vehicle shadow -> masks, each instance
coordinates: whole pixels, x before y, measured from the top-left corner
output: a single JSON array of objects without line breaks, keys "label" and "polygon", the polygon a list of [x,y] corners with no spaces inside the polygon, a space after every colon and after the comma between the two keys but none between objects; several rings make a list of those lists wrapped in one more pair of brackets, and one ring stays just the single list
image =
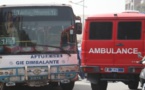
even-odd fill
[{"label": "vehicle shadow", "polygon": [[21,90],[62,90],[60,86],[56,87],[54,87],[47,85],[49,86],[37,87],[33,87],[23,86],[22,89],[18,89]]},{"label": "vehicle shadow", "polygon": [[[48,86],[44,86],[44,87],[25,87],[25,88],[23,88],[23,90],[62,90],[60,86],[57,86],[57,87],[53,87],[49,85]],[[80,83],[76,82],[74,87],[73,90],[91,90],[91,86],[90,86],[90,83]],[[21,90],[22,90],[22,89]]]}]

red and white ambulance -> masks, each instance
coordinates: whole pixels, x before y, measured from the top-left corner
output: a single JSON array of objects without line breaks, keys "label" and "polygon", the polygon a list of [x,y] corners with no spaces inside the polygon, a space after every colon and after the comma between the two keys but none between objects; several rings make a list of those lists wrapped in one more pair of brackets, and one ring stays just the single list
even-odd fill
[{"label": "red and white ambulance", "polygon": [[143,57],[145,54],[145,14],[142,14],[138,12],[134,12],[128,11],[127,12],[107,14],[100,14],[92,16],[86,18],[84,27],[82,43],[82,54],[81,52],[82,57],[82,61],[81,65],[83,72],[87,73],[87,78],[91,83],[92,90],[106,90],[107,86],[107,83],[111,81],[113,82],[120,81],[128,85],[129,89],[136,89],[138,88],[140,71],[141,71],[143,67],[144,66],[133,62],[141,60],[137,56],[138,52],[139,54],[140,52]]}]

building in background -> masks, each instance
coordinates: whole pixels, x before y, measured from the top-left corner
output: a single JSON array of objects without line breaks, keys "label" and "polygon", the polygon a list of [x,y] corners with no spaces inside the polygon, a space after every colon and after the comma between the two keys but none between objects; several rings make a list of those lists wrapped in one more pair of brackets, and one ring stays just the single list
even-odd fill
[{"label": "building in background", "polygon": [[125,10],[137,10],[142,13],[145,13],[145,0],[126,0],[125,3]]},{"label": "building in background", "polygon": [[137,8],[138,4],[139,6],[142,0],[126,0],[126,2],[125,9],[128,10],[136,10],[136,6]]}]

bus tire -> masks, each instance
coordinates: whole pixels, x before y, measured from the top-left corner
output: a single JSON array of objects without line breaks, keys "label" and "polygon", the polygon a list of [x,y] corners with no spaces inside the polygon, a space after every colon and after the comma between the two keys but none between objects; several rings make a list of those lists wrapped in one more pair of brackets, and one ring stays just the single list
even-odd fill
[{"label": "bus tire", "polygon": [[75,82],[71,82],[69,83],[60,83],[60,85],[62,89],[63,90],[73,90]]},{"label": "bus tire", "polygon": [[107,81],[99,81],[97,84],[91,83],[91,86],[92,90],[107,90],[107,85],[108,85]]},{"label": "bus tire", "polygon": [[3,83],[1,86],[1,90],[13,90],[13,87],[7,86],[6,87],[6,83]]},{"label": "bus tire", "polygon": [[0,90],[14,90],[15,86],[6,86],[6,83],[2,83],[1,86]]},{"label": "bus tire", "polygon": [[0,90],[25,90],[27,89],[23,86],[21,85],[23,84],[17,84],[14,86],[6,86],[6,83],[2,83],[1,86]]}]

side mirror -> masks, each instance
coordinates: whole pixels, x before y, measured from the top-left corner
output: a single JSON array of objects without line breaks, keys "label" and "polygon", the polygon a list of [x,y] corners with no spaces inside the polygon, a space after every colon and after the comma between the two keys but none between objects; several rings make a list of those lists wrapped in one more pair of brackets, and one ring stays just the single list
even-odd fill
[{"label": "side mirror", "polygon": [[76,16],[75,26],[76,34],[82,34],[82,28],[81,17],[80,16]]},{"label": "side mirror", "polygon": [[78,21],[75,25],[75,29],[77,34],[82,34],[82,23],[78,23]]}]

